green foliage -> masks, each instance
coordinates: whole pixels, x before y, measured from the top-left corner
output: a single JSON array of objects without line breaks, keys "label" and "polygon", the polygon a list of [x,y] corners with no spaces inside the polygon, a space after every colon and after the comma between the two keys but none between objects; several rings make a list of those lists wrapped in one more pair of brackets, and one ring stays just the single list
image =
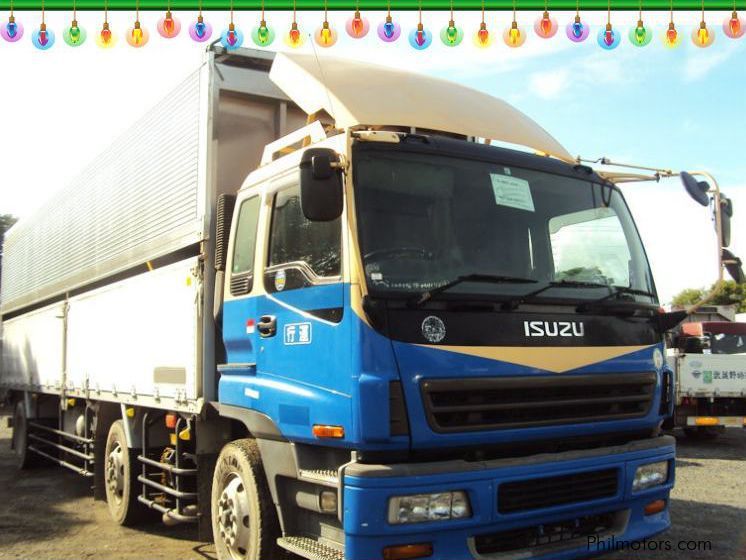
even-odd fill
[{"label": "green foliage", "polygon": [[[716,297],[710,303],[713,305],[738,305],[737,313],[746,313],[746,284],[738,285],[734,281],[730,280],[725,282],[723,287]],[[706,288],[693,289],[695,288],[688,288],[676,295],[673,299],[673,304],[685,306],[694,304],[703,298],[705,294],[710,290]]]}]

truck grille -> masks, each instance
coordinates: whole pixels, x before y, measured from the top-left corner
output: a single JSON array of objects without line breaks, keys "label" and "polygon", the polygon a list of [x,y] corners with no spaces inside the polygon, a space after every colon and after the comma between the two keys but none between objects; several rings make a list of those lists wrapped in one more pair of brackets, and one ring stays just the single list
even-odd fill
[{"label": "truck grille", "polygon": [[517,550],[535,549],[541,547],[559,547],[563,545],[569,546],[582,539],[582,544],[587,546],[588,538],[594,536],[604,536],[614,533],[621,521],[619,513],[606,513],[579,517],[574,519],[477,536],[474,539],[474,548],[480,556],[495,556]]},{"label": "truck grille", "polygon": [[657,377],[654,372],[641,373],[601,374],[545,377],[541,376],[507,377],[501,378],[424,380],[421,386],[429,426],[438,433],[515,428],[574,423],[582,423],[633,418],[645,416],[652,405]]},{"label": "truck grille", "polygon": [[606,470],[511,482],[500,484],[498,491],[498,509],[500,513],[507,514],[604,498],[612,497],[617,494],[618,484],[618,474],[617,469],[606,469]]}]

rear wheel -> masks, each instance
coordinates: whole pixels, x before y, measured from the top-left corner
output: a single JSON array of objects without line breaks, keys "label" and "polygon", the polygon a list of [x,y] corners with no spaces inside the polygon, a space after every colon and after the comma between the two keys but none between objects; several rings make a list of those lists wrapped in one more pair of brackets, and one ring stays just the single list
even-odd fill
[{"label": "rear wheel", "polygon": [[16,459],[17,468],[22,470],[30,468],[40,463],[41,457],[28,449],[29,442],[28,433],[28,419],[24,402],[20,401],[15,405],[13,420],[12,446]]},{"label": "rear wheel", "polygon": [[133,525],[143,520],[149,511],[137,499],[137,478],[135,472],[136,455],[134,451],[129,449],[127,445],[124,427],[122,420],[117,420],[111,424],[106,443],[104,458],[106,462],[104,466],[106,497],[110,513],[115,522],[124,526]]},{"label": "rear wheel", "polygon": [[713,440],[718,438],[721,434],[723,430],[721,427],[713,426],[700,426],[696,427],[690,427],[684,428],[684,433],[688,438],[698,440]]},{"label": "rear wheel", "polygon": [[233,441],[225,446],[218,457],[213,479],[211,499],[213,533],[218,560],[278,560],[286,557],[284,550],[277,546],[276,541],[280,534],[276,511],[268,487],[259,451],[255,441],[250,439]]}]

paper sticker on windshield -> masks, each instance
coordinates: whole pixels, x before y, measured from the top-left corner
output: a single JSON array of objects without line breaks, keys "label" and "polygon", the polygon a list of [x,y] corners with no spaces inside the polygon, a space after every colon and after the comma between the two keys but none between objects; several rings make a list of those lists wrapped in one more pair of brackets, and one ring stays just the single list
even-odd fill
[{"label": "paper sticker on windshield", "polygon": [[495,200],[497,205],[504,206],[534,212],[535,210],[529,184],[526,180],[515,177],[491,173],[490,176]]}]

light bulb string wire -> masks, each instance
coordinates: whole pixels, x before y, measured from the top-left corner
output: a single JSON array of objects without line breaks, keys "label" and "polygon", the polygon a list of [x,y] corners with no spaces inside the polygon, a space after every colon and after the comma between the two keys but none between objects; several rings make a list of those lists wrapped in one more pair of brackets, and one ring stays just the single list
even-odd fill
[{"label": "light bulb string wire", "polygon": [[387,0],[387,17],[391,17],[391,4],[390,0]]},{"label": "light bulb string wire", "polygon": [[516,0],[513,0],[512,6],[513,16],[513,23],[516,23]]},{"label": "light bulb string wire", "polygon": [[261,5],[261,21],[265,21],[265,5],[264,0],[262,0]]},{"label": "light bulb string wire", "polygon": [[576,17],[579,17],[579,14],[580,0],[576,0]]},{"label": "light bulb string wire", "polygon": [[611,24],[611,0],[608,0],[607,7],[607,25],[610,26]]},{"label": "light bulb string wire", "polygon": [[484,24],[485,24],[485,2],[486,1],[482,0],[481,5],[481,19],[482,19],[481,23]]},{"label": "light bulb string wire", "polygon": [[45,4],[44,0],[41,0],[41,19],[42,27],[45,23]]}]

